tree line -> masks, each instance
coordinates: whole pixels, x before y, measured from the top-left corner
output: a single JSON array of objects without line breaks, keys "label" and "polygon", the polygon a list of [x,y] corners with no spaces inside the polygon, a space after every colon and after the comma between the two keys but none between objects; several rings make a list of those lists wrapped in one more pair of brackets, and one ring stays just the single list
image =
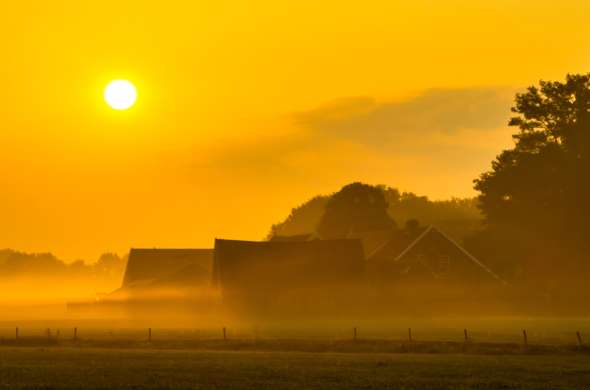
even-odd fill
[{"label": "tree line", "polygon": [[122,257],[113,253],[103,253],[94,264],[87,264],[81,260],[67,263],[50,253],[26,253],[4,248],[0,253],[0,280],[67,280],[73,281],[77,279],[92,281],[96,284],[108,286],[120,283],[126,264],[127,256]]},{"label": "tree line", "polygon": [[[272,226],[266,238],[277,236],[290,236],[318,232],[318,226],[324,215],[328,204],[332,204],[331,215],[327,216],[322,228],[324,235],[336,237],[346,234],[350,229],[346,222],[337,220],[350,215],[351,222],[359,222],[371,217],[355,215],[353,208],[361,209],[365,206],[370,206],[371,200],[376,200],[377,210],[373,216],[377,219],[381,219],[381,223],[368,220],[363,223],[373,224],[379,229],[393,227],[403,227],[408,223],[418,222],[424,225],[434,224],[442,228],[447,232],[458,239],[462,239],[481,225],[482,217],[475,198],[455,198],[448,200],[431,200],[426,196],[421,196],[411,192],[402,192],[398,189],[382,185],[372,186],[361,183],[351,183],[335,194],[317,196],[297,207],[292,209],[288,217],[283,221]],[[390,223],[386,220],[387,215],[394,222]],[[367,204],[359,203],[360,199],[364,199]],[[338,233],[339,229],[346,233]],[[356,230],[363,229],[357,226]]]},{"label": "tree line", "polygon": [[549,286],[579,281],[583,282],[588,274],[588,250],[590,246],[588,220],[590,213],[590,183],[589,179],[590,157],[590,74],[566,75],[565,81],[541,81],[538,85],[529,87],[525,92],[516,95],[509,126],[516,128],[513,147],[501,152],[492,163],[492,169],[483,173],[474,181],[478,196],[479,207],[484,216],[484,229],[468,240],[470,246],[489,260],[500,264],[516,279],[533,275],[540,281]]}]

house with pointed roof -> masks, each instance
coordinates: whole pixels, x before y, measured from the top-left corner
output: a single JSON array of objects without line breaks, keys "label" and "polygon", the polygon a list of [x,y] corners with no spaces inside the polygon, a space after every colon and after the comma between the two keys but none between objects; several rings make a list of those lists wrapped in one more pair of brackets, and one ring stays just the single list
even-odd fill
[{"label": "house with pointed roof", "polygon": [[397,284],[432,285],[449,283],[460,284],[473,284],[488,283],[506,285],[505,281],[485,264],[470,253],[452,238],[434,226],[429,226],[412,233],[401,232],[378,244],[373,244],[367,254],[367,263],[373,274],[383,284]]}]

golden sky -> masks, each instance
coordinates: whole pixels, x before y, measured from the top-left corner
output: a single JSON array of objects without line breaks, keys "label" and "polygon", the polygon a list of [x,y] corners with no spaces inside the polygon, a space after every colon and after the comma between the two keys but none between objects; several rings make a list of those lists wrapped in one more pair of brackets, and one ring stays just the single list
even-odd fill
[{"label": "golden sky", "polygon": [[[506,125],[513,93],[541,79],[562,79],[566,73],[590,71],[590,2],[585,0],[403,1],[244,1],[37,1],[4,3],[0,23],[1,50],[0,139],[0,246],[30,251],[50,251],[68,259],[94,259],[103,251],[125,252],[130,246],[165,247],[209,247],[214,237],[259,239],[294,207],[317,193],[328,193],[353,180],[386,184],[438,198],[473,195],[471,180],[488,167],[492,158],[511,142]],[[101,100],[105,84],[118,77],[134,81],[140,94],[137,106],[126,112],[112,111]]]}]

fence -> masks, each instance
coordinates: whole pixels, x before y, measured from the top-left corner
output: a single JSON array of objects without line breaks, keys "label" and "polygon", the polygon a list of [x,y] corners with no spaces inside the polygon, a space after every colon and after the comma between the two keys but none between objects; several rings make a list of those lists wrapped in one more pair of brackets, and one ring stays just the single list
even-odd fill
[{"label": "fence", "polygon": [[[384,332],[376,333],[369,330],[366,334],[359,326],[351,326],[347,331],[344,327],[332,337],[317,335],[311,338],[308,332],[299,333],[272,331],[256,329],[247,330],[223,326],[217,329],[199,329],[133,328],[106,329],[89,328],[85,330],[78,327],[62,328],[14,327],[12,338],[8,335],[6,327],[0,330],[0,343],[6,345],[34,345],[38,344],[69,345],[124,343],[129,346],[148,345],[154,343],[180,348],[184,345],[189,346],[214,346],[217,341],[229,347],[241,343],[253,348],[256,343],[260,346],[283,348],[289,346],[299,349],[304,345],[310,346],[314,344],[333,346],[344,345],[366,345],[398,347],[400,352],[423,351],[426,347],[445,346],[448,351],[457,351],[459,346],[464,351],[476,351],[481,349],[503,351],[540,351],[546,349],[561,349],[584,351],[589,350],[584,343],[581,330],[564,332],[561,338],[548,343],[548,338],[537,338],[526,329],[521,329],[520,341],[516,335],[520,332],[516,331],[508,338],[496,338],[488,332],[471,330],[467,328],[446,339],[439,337],[426,337],[427,333],[421,333],[412,328],[407,328],[406,337],[399,337],[402,332],[392,332],[389,337],[383,337]],[[441,348],[432,352],[441,352]]]}]

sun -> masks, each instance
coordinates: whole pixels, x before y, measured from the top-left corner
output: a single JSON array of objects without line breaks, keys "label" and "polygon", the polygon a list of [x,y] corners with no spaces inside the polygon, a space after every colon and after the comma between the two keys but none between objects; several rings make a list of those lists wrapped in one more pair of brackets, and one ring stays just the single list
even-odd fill
[{"label": "sun", "polygon": [[135,103],[137,99],[137,91],[134,85],[130,82],[126,80],[113,80],[106,86],[104,93],[104,99],[110,107],[116,110],[126,110],[132,107]]}]

